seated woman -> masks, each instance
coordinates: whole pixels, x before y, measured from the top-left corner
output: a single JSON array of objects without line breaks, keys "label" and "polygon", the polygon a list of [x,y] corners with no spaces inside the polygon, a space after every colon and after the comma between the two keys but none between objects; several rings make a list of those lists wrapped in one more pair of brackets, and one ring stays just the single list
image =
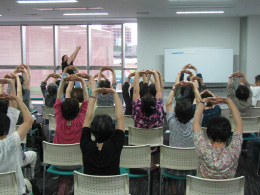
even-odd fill
[{"label": "seated woman", "polygon": [[[221,109],[219,105],[213,105],[210,103],[208,104],[207,104],[204,110],[203,115],[202,123],[202,127],[206,127],[207,121],[211,118],[218,116],[221,116]],[[215,96],[212,92],[208,90],[205,90],[200,94],[202,99],[210,97],[215,97]],[[196,109],[196,104],[193,104],[193,107],[195,111]]]},{"label": "seated woman", "polygon": [[122,87],[122,92],[124,101],[126,106],[125,109],[125,115],[132,115],[132,109],[133,93],[133,87],[130,88],[130,94],[129,92],[130,82],[129,84],[131,77],[135,76],[135,72],[132,73],[130,73],[127,78],[125,82]]},{"label": "seated woman", "polygon": [[[205,178],[216,179],[223,179],[234,178],[238,164],[238,160],[241,152],[241,148],[243,140],[242,133],[243,135],[243,129],[242,120],[239,112],[236,106],[231,99],[227,98],[217,97],[215,98],[206,98],[201,101],[197,107],[193,123],[193,138],[199,163],[197,171],[197,176]],[[211,141],[209,142],[206,141],[200,123],[204,109],[205,109],[207,103],[211,103],[212,105],[226,103],[230,109],[235,123],[235,127],[233,135],[232,135],[230,122],[226,118],[222,117],[215,117],[210,119],[207,124],[207,135]],[[231,141],[227,146],[227,143],[231,137]]]},{"label": "seated woman", "polygon": [[[92,95],[90,99],[83,127],[80,145],[82,152],[84,168],[84,173],[92,175],[119,175],[120,171],[119,167],[121,151],[123,147],[124,139],[124,133],[125,129],[124,124],[124,116],[121,102],[114,88],[102,89],[96,89],[95,91],[92,86]],[[115,103],[115,111],[117,122],[115,130],[111,116],[105,115],[99,115],[95,116],[92,122],[91,121],[94,109],[94,105],[97,97],[101,93],[109,93],[113,95]],[[91,133],[95,137],[95,141],[91,139]]]},{"label": "seated woman", "polygon": [[[80,141],[81,133],[81,129],[82,129],[86,111],[88,106],[88,99],[89,99],[87,90],[85,82],[81,77],[75,75],[71,75],[63,78],[59,87],[56,102],[54,106],[55,112],[56,125],[56,129],[54,138],[53,143],[60,144],[68,144],[79,143]],[[84,100],[82,103],[81,108],[79,106],[79,102],[77,99],[73,98],[67,98],[63,103],[61,99],[62,98],[64,86],[66,81],[80,81],[82,85]],[[92,76],[88,75],[89,79],[92,79]],[[95,84],[95,82],[92,83]]]},{"label": "seated woman", "polygon": [[[163,106],[162,95],[162,91],[160,87],[160,83],[158,74],[155,70],[149,71],[140,71],[135,74],[134,83],[133,102],[132,109],[132,113],[135,124],[136,127],[141,128],[152,128],[161,127],[163,124],[164,111]],[[145,93],[140,99],[140,95],[139,90],[140,92],[139,81],[140,77],[144,74],[149,74],[149,73],[153,75],[155,79],[156,96],[155,97],[150,94],[151,93]]]},{"label": "seated woman", "polygon": [[[170,131],[169,146],[176,147],[194,147],[194,143],[192,138],[193,134],[192,129],[192,125],[194,114],[194,110],[192,105],[189,99],[185,99],[177,101],[174,110],[172,104],[176,90],[182,87],[188,87],[186,86],[192,87],[195,93],[196,100],[197,104],[200,100],[199,92],[195,84],[191,82],[181,81],[183,82],[176,83],[172,88],[166,103],[166,108],[167,116],[166,114],[167,121]],[[190,174],[195,175],[194,171],[184,171],[170,170],[166,170],[166,172],[173,175],[184,176]],[[176,180],[174,179],[169,180],[170,184],[171,194],[176,194]]]},{"label": "seated woman", "polygon": [[[100,70],[98,77],[98,88],[109,88],[113,87],[116,91],[116,84],[117,86],[116,79],[116,74],[113,68],[107,67],[102,67]],[[98,94],[97,101],[97,106],[113,106],[114,104],[114,100],[112,95],[108,93],[100,93],[102,94]],[[111,71],[112,75],[112,87],[110,81],[106,79],[107,80],[101,80],[103,70],[104,71],[107,70]]]}]

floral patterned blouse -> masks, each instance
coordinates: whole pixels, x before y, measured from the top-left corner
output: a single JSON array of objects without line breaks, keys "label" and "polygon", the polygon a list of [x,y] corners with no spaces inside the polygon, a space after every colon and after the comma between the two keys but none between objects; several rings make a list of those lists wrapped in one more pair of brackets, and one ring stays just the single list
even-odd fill
[{"label": "floral patterned blouse", "polygon": [[132,115],[135,123],[135,127],[140,128],[152,128],[161,127],[163,124],[164,111],[163,102],[161,98],[156,98],[156,100],[155,113],[150,116],[149,117],[144,114],[141,109],[141,99],[137,99],[132,102]]},{"label": "floral patterned blouse", "polygon": [[205,178],[216,179],[223,179],[234,178],[238,164],[238,160],[241,152],[241,148],[243,140],[243,138],[241,134],[237,132],[234,132],[230,144],[221,148],[217,148],[210,143],[210,142],[205,140],[204,134],[202,130],[194,132],[193,138],[196,151],[198,158],[199,163],[197,172],[197,176]]}]

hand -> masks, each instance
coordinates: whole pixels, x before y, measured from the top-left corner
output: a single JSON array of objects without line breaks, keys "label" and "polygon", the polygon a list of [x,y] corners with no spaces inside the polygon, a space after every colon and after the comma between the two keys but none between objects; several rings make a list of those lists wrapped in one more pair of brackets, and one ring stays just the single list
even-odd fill
[{"label": "hand", "polygon": [[8,84],[8,81],[9,79],[2,78],[4,79],[0,79],[0,84]]},{"label": "hand", "polygon": [[81,49],[81,46],[77,46],[76,49],[79,50]]},{"label": "hand", "polygon": [[135,76],[135,72],[131,73],[128,75],[128,77],[129,79],[134,76]]},{"label": "hand", "polygon": [[194,71],[198,71],[197,70],[196,66],[190,64],[189,69],[193,69]]},{"label": "hand", "polygon": [[[116,90],[114,88],[103,88],[102,90],[103,90],[103,92],[102,93],[116,93]],[[106,91],[104,92],[104,91]]]},{"label": "hand", "polygon": [[140,76],[148,74],[148,71],[150,70],[143,70],[145,69],[142,70],[138,72],[137,72]]},{"label": "hand", "polygon": [[14,100],[17,100],[18,97],[14,95],[5,93],[1,94],[0,95],[0,99]]},{"label": "hand", "polygon": [[102,72],[106,70],[110,70],[113,69],[107,66],[105,66],[101,68],[100,71]]},{"label": "hand", "polygon": [[191,64],[188,64],[186,65],[181,69],[184,70],[189,68]]},{"label": "hand", "polygon": [[74,75],[68,75],[65,77],[63,77],[63,80],[68,81],[75,81],[78,79],[76,78],[77,76],[73,74]]},{"label": "hand", "polygon": [[84,73],[77,73],[76,76],[83,78],[85,78],[89,80],[90,80],[92,76],[88,74]]},{"label": "hand", "polygon": [[15,74],[11,73],[10,74],[6,74],[3,78],[12,79],[16,77]]},{"label": "hand", "polygon": [[181,82],[176,83],[174,86],[175,90],[176,89],[180,87],[186,87],[187,85],[185,81],[181,81]]},{"label": "hand", "polygon": [[159,77],[162,77],[161,73],[157,70],[156,71]]},{"label": "hand", "polygon": [[197,76],[193,76],[192,79],[193,80],[198,80],[199,81],[203,79]]},{"label": "hand", "polygon": [[23,64],[19,65],[23,67],[27,70],[31,68],[27,65]]},{"label": "hand", "polygon": [[186,69],[185,69],[180,72],[183,73],[184,73],[192,75],[192,72]]},{"label": "hand", "polygon": [[53,78],[61,78],[60,74],[52,73],[51,76]]}]

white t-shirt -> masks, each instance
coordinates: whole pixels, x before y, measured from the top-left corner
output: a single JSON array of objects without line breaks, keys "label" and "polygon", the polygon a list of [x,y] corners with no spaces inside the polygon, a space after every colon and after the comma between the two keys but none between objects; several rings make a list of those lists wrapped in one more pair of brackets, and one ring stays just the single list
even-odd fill
[{"label": "white t-shirt", "polygon": [[9,132],[7,136],[8,137],[13,133],[16,131],[16,124],[18,120],[20,112],[19,110],[11,107],[8,107],[8,111],[7,115],[10,119],[11,123],[10,124]]},{"label": "white t-shirt", "polygon": [[0,173],[15,171],[18,183],[18,187],[19,195],[25,193],[25,186],[24,179],[21,168],[22,162],[20,151],[20,138],[19,133],[15,132],[8,137],[2,140],[0,140]]},{"label": "white t-shirt", "polygon": [[252,92],[253,96],[252,94],[252,105],[255,106],[256,106],[257,100],[260,100],[260,86],[255,86],[257,87],[251,86],[250,87],[250,88]]}]

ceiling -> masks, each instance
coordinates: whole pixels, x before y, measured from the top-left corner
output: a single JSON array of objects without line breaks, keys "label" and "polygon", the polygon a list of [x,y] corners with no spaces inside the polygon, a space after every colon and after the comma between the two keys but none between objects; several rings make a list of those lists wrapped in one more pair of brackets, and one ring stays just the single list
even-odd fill
[{"label": "ceiling", "polygon": [[[51,23],[54,22],[77,22],[88,21],[127,22],[136,21],[137,18],[155,18],[192,17],[243,17],[251,15],[260,15],[260,0],[170,0],[172,1],[164,0],[80,0],[76,3],[39,4],[20,4],[13,0],[1,0],[0,3],[0,24],[18,22],[26,23],[35,22]],[[57,11],[40,11],[33,8],[80,8],[93,7],[102,7],[104,10],[95,11],[91,10]],[[199,11],[197,10],[210,11],[216,11],[223,10],[225,14],[217,14],[177,15],[175,11]],[[62,16],[66,12],[106,12],[110,15],[104,16]]]}]

